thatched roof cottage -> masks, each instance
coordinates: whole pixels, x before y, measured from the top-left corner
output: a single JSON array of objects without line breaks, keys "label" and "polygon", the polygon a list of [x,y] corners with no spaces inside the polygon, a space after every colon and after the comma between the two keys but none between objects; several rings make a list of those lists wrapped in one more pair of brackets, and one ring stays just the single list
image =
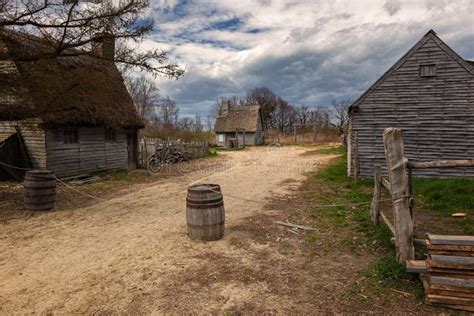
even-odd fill
[{"label": "thatched roof cottage", "polygon": [[123,78],[113,60],[115,44],[113,38],[104,38],[102,42],[95,43],[95,52],[100,58],[82,55],[40,59],[28,58],[31,52],[46,52],[51,49],[41,38],[4,29],[0,31],[0,142],[4,141],[18,130],[23,138],[31,164],[34,168],[54,171],[57,177],[62,177],[101,170],[135,168],[138,160],[137,130],[144,126],[136,111],[132,100],[124,84]]},{"label": "thatched roof cottage", "polygon": [[233,108],[228,106],[226,103],[221,108],[215,124],[216,142],[218,146],[229,146],[229,141],[235,139],[239,146],[246,145],[259,145],[264,143],[264,136],[263,123],[259,106],[242,106]]}]

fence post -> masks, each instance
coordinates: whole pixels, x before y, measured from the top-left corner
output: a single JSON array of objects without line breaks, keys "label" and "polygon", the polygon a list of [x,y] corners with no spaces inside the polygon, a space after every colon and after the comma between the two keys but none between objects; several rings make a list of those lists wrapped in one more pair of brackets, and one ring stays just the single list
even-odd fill
[{"label": "fence post", "polygon": [[380,209],[380,205],[381,193],[382,185],[381,181],[382,181],[381,169],[380,165],[375,165],[374,168],[374,192],[373,199],[371,207],[371,219],[373,224],[376,225],[378,224]]},{"label": "fence post", "polygon": [[395,239],[397,254],[397,261],[401,264],[405,265],[406,260],[414,259],[413,234],[413,222],[410,214],[409,199],[409,182],[407,172],[407,161],[404,154],[404,148],[401,129],[389,128],[384,131],[383,137],[385,152],[391,188],[391,193],[393,204],[394,217]]}]

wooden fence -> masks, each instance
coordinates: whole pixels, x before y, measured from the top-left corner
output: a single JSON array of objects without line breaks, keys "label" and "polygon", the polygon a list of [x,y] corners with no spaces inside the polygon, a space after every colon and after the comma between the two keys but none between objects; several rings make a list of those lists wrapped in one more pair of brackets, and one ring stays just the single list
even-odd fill
[{"label": "wooden fence", "polygon": [[180,140],[175,140],[145,137],[141,137],[139,144],[139,160],[140,166],[146,166],[146,162],[149,157],[154,154],[156,149],[168,146],[176,148],[178,151],[190,153],[193,159],[209,156],[209,141],[202,141],[184,142]]},{"label": "wooden fence", "polygon": [[[448,160],[424,162],[415,162],[409,161],[405,156],[401,129],[389,128],[384,131],[383,137],[389,177],[388,179],[382,177],[380,166],[374,166],[374,194],[371,209],[371,218],[374,225],[377,225],[380,218],[385,223],[394,237],[396,248],[398,262],[405,265],[407,260],[414,260],[414,243],[425,243],[425,240],[413,239],[413,209],[414,201],[412,183],[412,169],[437,168],[474,167],[474,160]],[[390,191],[391,199],[393,206],[393,215],[394,223],[392,224],[384,214],[380,212],[380,207],[382,188],[385,188]]]}]

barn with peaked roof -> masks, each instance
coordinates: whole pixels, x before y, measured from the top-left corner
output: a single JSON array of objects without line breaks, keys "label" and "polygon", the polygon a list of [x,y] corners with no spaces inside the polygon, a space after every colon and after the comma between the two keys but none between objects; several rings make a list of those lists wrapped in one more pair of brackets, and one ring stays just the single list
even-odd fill
[{"label": "barn with peaked roof", "polygon": [[[62,177],[102,170],[136,168],[138,156],[137,132],[143,125],[124,83],[123,79],[114,62],[114,38],[105,37],[102,42],[95,43],[93,55],[78,54],[66,57],[30,58],[31,53],[40,53],[44,56],[52,49],[48,43],[41,38],[23,33],[0,28],[0,142],[4,141],[16,133],[21,134],[31,166],[37,169],[47,169],[55,172],[58,177]],[[9,172],[3,166],[5,174]]]},{"label": "barn with peaked roof", "polygon": [[264,143],[264,135],[263,124],[259,106],[249,106],[231,107],[227,104],[224,104],[221,108],[215,124],[216,142],[219,146],[229,146],[229,141],[235,139],[239,146],[246,145],[260,145]]},{"label": "barn with peaked roof", "polygon": [[[434,31],[430,29],[415,45],[352,104],[349,110],[348,165],[348,176],[372,177],[374,165],[381,165],[385,173],[386,167],[383,142],[383,132],[388,126],[402,129],[407,159],[415,161],[426,161],[446,159],[472,159],[474,155],[474,63],[464,59],[439,38]],[[453,176],[474,176],[474,168],[454,168],[452,169],[435,169],[413,170],[416,176],[448,177]]]}]

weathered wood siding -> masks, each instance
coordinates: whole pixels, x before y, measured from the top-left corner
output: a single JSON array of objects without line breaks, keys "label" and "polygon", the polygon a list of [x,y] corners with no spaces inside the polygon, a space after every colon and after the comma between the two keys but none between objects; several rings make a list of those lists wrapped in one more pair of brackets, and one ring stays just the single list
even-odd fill
[{"label": "weathered wood siding", "polygon": [[128,169],[127,143],[126,132],[123,130],[117,130],[117,142],[105,142],[105,131],[103,127],[79,127],[78,132],[79,136],[78,143],[72,144],[64,144],[63,137],[63,129],[46,129],[46,137],[47,165],[48,169],[54,171],[58,177],[62,177],[103,170],[118,169]]},{"label": "weathered wood siding", "polygon": [[0,140],[4,140],[16,131],[15,127],[18,126],[26,146],[29,157],[33,167],[39,169],[46,169],[46,158],[45,135],[44,130],[40,127],[41,121],[40,119],[29,119],[31,120],[13,121],[0,121]]},{"label": "weathered wood siding", "polygon": [[[358,134],[359,175],[363,177],[373,177],[373,166],[377,164],[381,165],[386,175],[386,165],[382,138],[384,129],[393,127],[402,129],[406,155],[412,161],[426,161],[442,159],[474,159],[474,76],[434,40],[430,38],[410,56],[372,91],[365,98],[359,106],[358,112],[351,114],[351,141],[354,146],[354,133]],[[455,169],[436,169],[414,170],[416,176],[474,176],[473,168],[457,168]],[[436,77],[420,77],[419,72],[421,63],[437,63]]]}]

